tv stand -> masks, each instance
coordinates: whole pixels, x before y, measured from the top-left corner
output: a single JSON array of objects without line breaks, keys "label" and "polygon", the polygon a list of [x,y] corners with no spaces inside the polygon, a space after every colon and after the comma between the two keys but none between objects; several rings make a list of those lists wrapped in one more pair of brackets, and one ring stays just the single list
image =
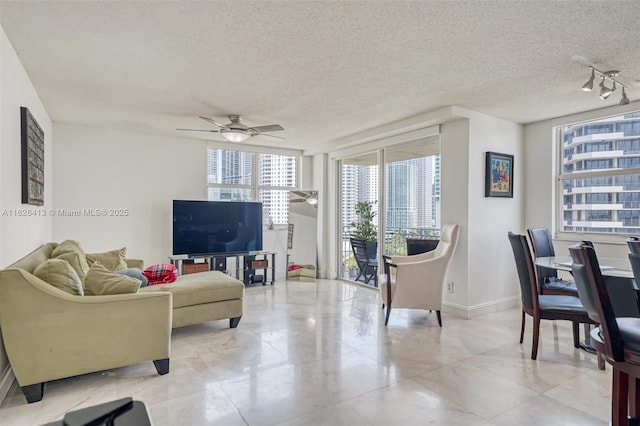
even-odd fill
[{"label": "tv stand", "polygon": [[[229,253],[180,256],[169,256],[170,263],[177,267],[181,274],[186,274],[189,269],[194,269],[185,265],[198,264],[208,265],[207,270],[220,270],[226,273],[227,258],[235,258],[235,277],[246,285],[251,285],[260,283],[265,286],[269,282],[272,286],[275,282],[275,277],[276,253],[272,252],[240,252],[238,253]],[[205,259],[199,263],[198,259]]]}]

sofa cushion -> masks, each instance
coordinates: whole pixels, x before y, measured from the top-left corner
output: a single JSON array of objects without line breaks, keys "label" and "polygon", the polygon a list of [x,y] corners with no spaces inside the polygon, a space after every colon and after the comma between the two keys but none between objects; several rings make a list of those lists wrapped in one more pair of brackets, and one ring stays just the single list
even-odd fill
[{"label": "sofa cushion", "polygon": [[140,287],[141,281],[134,278],[118,274],[109,270],[99,262],[94,262],[91,266],[87,274],[85,282],[85,295],[107,295],[131,293],[136,293]]},{"label": "sofa cushion", "polygon": [[140,289],[140,292],[152,292],[156,291],[169,292],[173,293],[173,308],[203,304],[220,301],[236,299],[242,299],[244,292],[244,286],[242,282],[219,271],[209,271],[180,276],[174,283],[149,286]]},{"label": "sofa cushion", "polygon": [[73,295],[84,295],[83,286],[81,281],[77,273],[66,260],[59,259],[48,259],[35,268],[33,272],[34,275],[42,280],[59,289]]},{"label": "sofa cushion", "polygon": [[122,247],[124,248],[101,253],[87,253],[86,256],[89,266],[92,266],[95,261],[100,263],[109,270],[113,272],[124,269],[128,268],[126,261],[126,247]]}]

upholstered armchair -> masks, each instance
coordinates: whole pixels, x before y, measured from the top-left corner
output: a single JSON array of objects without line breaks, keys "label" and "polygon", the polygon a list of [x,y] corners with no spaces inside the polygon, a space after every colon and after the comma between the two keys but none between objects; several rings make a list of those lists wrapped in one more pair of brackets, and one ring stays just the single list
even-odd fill
[{"label": "upholstered armchair", "polygon": [[459,235],[459,224],[445,224],[441,230],[441,239],[434,251],[410,256],[397,256],[391,257],[385,256],[384,273],[379,276],[379,289],[382,301],[382,308],[387,308],[385,321],[385,325],[387,325],[392,308],[436,310],[439,325],[442,326],[441,314],[442,296],[447,270],[456,247]]}]

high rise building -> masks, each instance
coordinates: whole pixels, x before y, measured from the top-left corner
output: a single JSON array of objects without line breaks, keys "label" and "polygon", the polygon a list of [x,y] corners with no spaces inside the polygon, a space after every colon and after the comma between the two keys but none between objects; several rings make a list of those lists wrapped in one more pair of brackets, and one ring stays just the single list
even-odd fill
[{"label": "high rise building", "polygon": [[564,231],[621,233],[636,234],[640,233],[640,175],[624,170],[640,168],[640,113],[634,113],[562,127],[563,155],[562,208],[562,221],[560,229]]}]

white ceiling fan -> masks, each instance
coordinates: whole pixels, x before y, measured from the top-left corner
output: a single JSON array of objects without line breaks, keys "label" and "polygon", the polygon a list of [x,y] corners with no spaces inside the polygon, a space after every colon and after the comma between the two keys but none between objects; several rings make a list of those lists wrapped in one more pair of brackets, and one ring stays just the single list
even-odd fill
[{"label": "white ceiling fan", "polygon": [[261,135],[279,139],[285,139],[281,137],[267,134],[264,133],[285,130],[282,126],[278,124],[267,125],[263,126],[249,127],[242,123],[242,116],[235,114],[227,115],[231,123],[224,125],[213,119],[202,116],[198,117],[204,120],[219,127],[219,130],[203,129],[190,129],[180,128],[175,130],[212,132],[220,132],[225,139],[230,142],[242,142],[251,137]]}]

